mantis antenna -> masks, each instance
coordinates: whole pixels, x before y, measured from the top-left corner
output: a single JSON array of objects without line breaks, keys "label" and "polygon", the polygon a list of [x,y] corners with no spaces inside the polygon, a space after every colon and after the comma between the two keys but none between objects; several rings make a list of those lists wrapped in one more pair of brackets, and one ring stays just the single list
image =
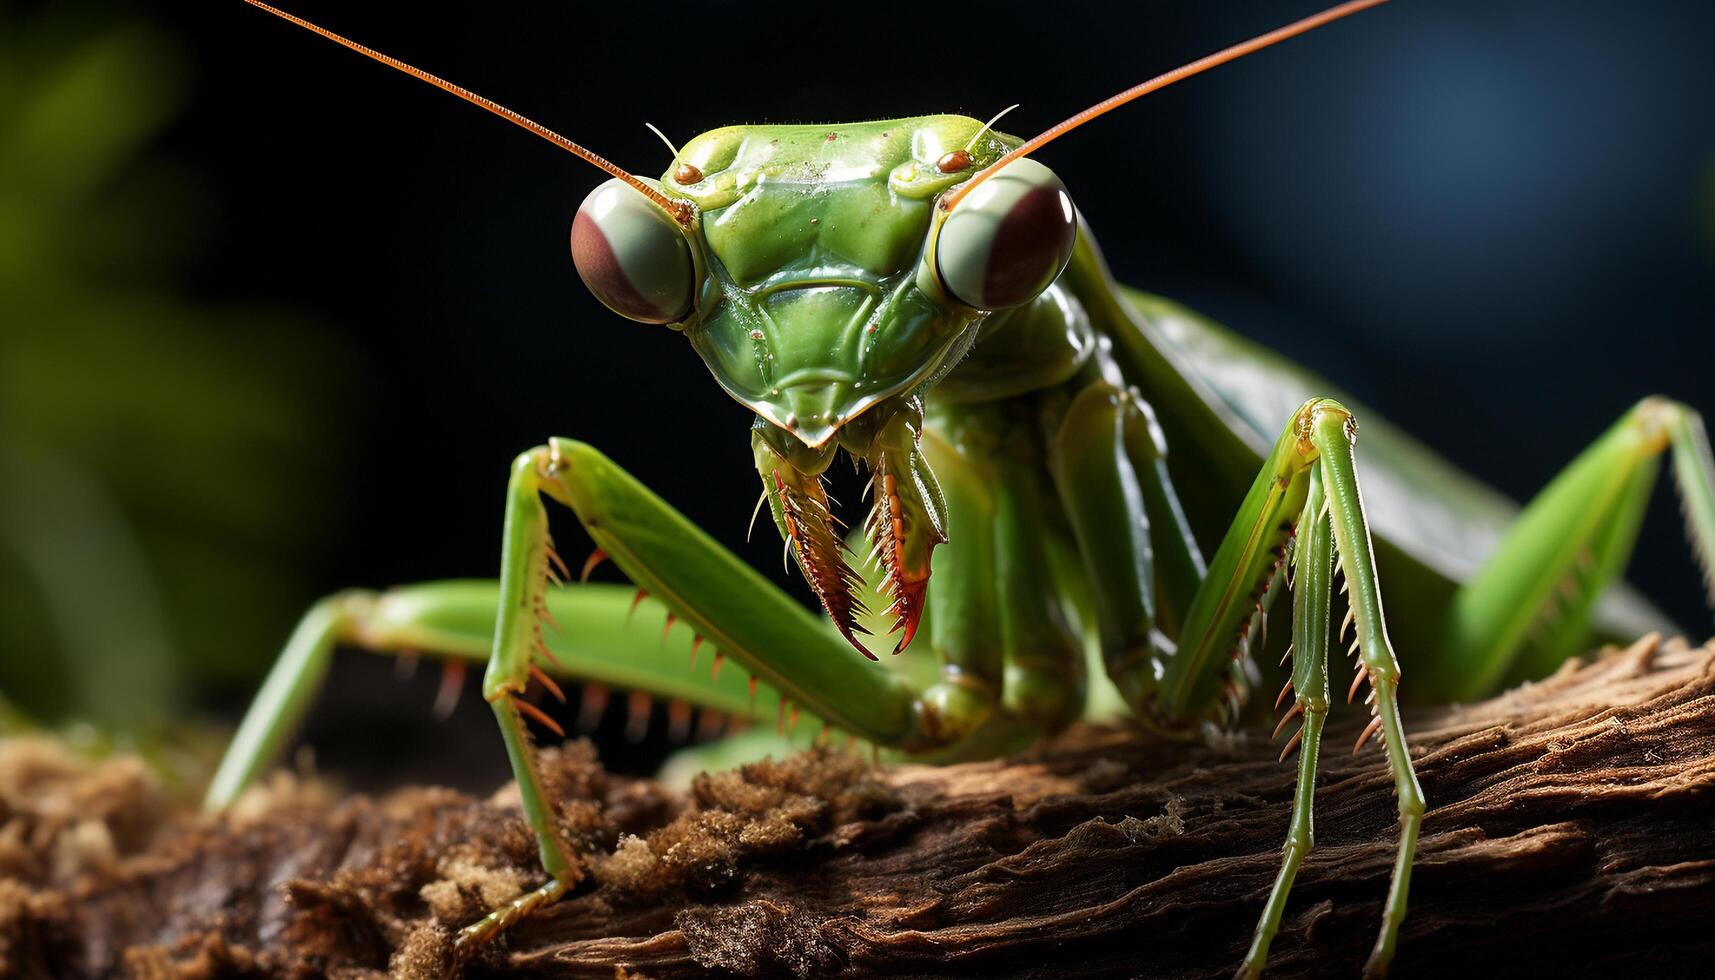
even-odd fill
[{"label": "mantis antenna", "polygon": [[507,120],[545,139],[626,183],[660,207],[682,224],[690,224],[693,208],[686,202],[672,199],[598,154],[536,122],[483,96],[328,30],[297,16],[257,0],[243,0],[251,5],[335,42],[364,56],[424,81]]},{"label": "mantis antenna", "polygon": [[1100,102],[1053,126],[1005,154],[943,199],[940,208],[950,210],[970,191],[1010,163],[1029,154],[1086,123],[1140,97],[1210,69],[1382,3],[1387,0],[1352,0],[1227,48],[1140,83]]}]

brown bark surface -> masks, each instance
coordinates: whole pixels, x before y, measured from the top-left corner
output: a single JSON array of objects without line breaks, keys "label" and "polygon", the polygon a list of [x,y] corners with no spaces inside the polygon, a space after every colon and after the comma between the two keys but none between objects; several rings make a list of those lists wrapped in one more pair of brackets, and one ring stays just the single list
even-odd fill
[{"label": "brown bark surface", "polygon": [[[584,882],[462,968],[467,975],[636,976],[1226,976],[1240,959],[1277,866],[1295,770],[1262,735],[1225,736],[1181,746],[1109,729],[1081,728],[1027,755],[978,765],[874,768],[846,756],[812,754],[701,780],[688,797],[604,773],[586,745],[548,755],[568,837],[584,856]],[[19,976],[439,975],[447,971],[447,929],[543,880],[508,789],[488,801],[429,787],[333,801],[322,787],[279,778],[218,819],[167,813],[146,770],[132,761],[79,762],[51,743],[17,739],[0,750],[0,974]],[[1413,753],[1429,800],[1397,975],[1704,975],[1715,949],[1715,648],[1644,640],[1482,704],[1412,714]],[[1357,976],[1378,922],[1396,831],[1392,785],[1375,745],[1349,757],[1355,725],[1335,725],[1326,744],[1317,795],[1317,847],[1305,864],[1272,955],[1270,976]]]}]

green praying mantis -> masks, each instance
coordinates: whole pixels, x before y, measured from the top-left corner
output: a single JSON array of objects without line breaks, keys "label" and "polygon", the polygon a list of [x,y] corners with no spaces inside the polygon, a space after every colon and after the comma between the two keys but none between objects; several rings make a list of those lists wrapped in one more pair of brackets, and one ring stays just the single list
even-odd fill
[{"label": "green praying mantis", "polygon": [[[1369,972],[1384,972],[1397,945],[1424,801],[1397,706],[1402,674],[1389,627],[1408,650],[1416,698],[1464,700],[1546,672],[1593,640],[1662,627],[1667,619],[1620,583],[1663,454],[1669,452],[1707,584],[1715,546],[1715,466],[1699,415],[1666,398],[1643,399],[1522,509],[1342,398],[1324,380],[1166,300],[1116,284],[1062,181],[1029,154],[1102,113],[1199,72],[1381,2],[1348,2],[1140,84],[1026,141],[958,114],[824,126],[737,126],[709,131],[682,146],[660,181],[641,178],[507,108],[257,0],[246,2],[501,115],[612,175],[583,201],[571,228],[571,252],[583,282],[615,314],[681,332],[729,395],[755,411],[750,450],[775,527],[828,615],[816,617],[590,445],[557,437],[518,456],[510,469],[499,578],[336,594],[309,610],[255,699],[207,793],[209,806],[225,805],[277,757],[317,692],[336,645],[488,663],[482,691],[495,714],[548,881],[460,933],[466,951],[579,883],[534,762],[529,722],[564,733],[526,694],[533,683],[564,700],[556,678],[617,686],[743,719],[806,713],[861,739],[921,759],[973,758],[1013,751],[1078,719],[1105,685],[1144,727],[1175,734],[1232,718],[1261,675],[1250,657],[1282,592],[1290,592],[1290,677],[1274,703],[1298,753],[1298,782],[1282,862],[1240,975],[1258,975],[1311,839],[1312,798],[1322,733],[1333,704],[1329,649],[1340,642],[1355,660],[1346,700],[1367,687],[1371,718],[1353,752],[1378,734],[1397,792],[1400,839]],[[842,451],[871,474],[869,520],[848,537],[824,488],[824,472]],[[573,510],[598,549],[575,577],[549,539],[547,499]],[[934,659],[891,670],[867,646],[886,633],[896,655],[925,631]],[[666,608],[664,629],[631,620],[644,595]],[[590,571],[605,558],[636,587],[588,583]],[[686,667],[707,646],[712,670]]]}]

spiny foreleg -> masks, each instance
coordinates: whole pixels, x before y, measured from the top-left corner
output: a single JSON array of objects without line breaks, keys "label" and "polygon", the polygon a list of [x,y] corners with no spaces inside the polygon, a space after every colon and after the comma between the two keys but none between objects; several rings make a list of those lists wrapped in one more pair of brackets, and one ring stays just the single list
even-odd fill
[{"label": "spiny foreleg", "polygon": [[[465,951],[577,883],[580,868],[558,834],[555,809],[543,790],[526,721],[561,731],[553,717],[522,697],[533,683],[554,691],[554,676],[582,679],[750,716],[767,709],[753,702],[761,684],[774,693],[780,727],[789,728],[800,711],[875,745],[918,751],[940,746],[911,682],[896,672],[878,669],[815,616],[597,451],[582,443],[557,439],[517,457],[509,481],[500,583],[444,583],[389,592],[344,594],[319,603],[301,624],[246,717],[209,793],[209,805],[223,805],[273,761],[321,684],[331,652],[339,644],[399,651],[414,650],[467,659],[489,658],[483,693],[493,707],[523,800],[524,817],[538,840],[549,883],[464,931],[459,949]],[[610,587],[550,589],[570,572],[549,541],[544,497],[571,507],[603,555],[670,616],[652,636],[619,640],[603,625],[625,623],[632,596]],[[685,668],[699,650],[711,651],[710,677]],[[739,662],[721,673],[724,658]]]}]

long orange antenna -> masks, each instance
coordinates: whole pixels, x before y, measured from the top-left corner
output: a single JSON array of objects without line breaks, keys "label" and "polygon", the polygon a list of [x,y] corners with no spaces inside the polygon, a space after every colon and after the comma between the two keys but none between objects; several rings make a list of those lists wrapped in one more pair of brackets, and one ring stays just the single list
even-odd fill
[{"label": "long orange antenna", "polygon": [[251,5],[335,42],[364,56],[424,81],[507,120],[566,150],[628,184],[666,211],[681,223],[688,223],[693,215],[688,202],[673,199],[598,154],[526,117],[476,93],[321,27],[304,19],[257,0],[244,0]]},{"label": "long orange antenna", "polygon": [[1217,52],[1145,81],[1098,103],[1057,124],[1002,156],[941,201],[942,210],[949,210],[978,185],[1012,162],[1033,152],[1084,124],[1140,97],[1200,73],[1363,10],[1379,5],[1387,0],[1352,0]]}]

